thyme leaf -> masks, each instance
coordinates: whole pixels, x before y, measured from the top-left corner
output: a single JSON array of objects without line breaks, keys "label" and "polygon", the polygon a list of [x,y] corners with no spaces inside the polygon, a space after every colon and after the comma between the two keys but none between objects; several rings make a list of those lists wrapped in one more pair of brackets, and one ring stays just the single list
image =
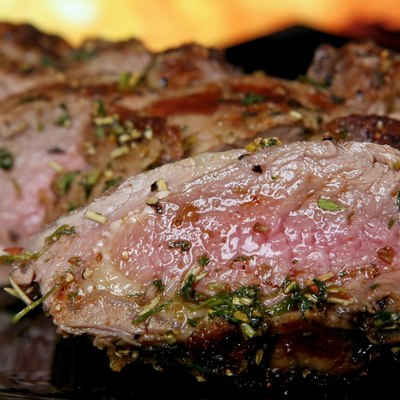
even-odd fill
[{"label": "thyme leaf", "polygon": [[248,92],[245,96],[241,101],[242,104],[247,105],[251,105],[253,104],[262,102],[266,100],[267,98],[266,96],[260,95],[252,92]]}]

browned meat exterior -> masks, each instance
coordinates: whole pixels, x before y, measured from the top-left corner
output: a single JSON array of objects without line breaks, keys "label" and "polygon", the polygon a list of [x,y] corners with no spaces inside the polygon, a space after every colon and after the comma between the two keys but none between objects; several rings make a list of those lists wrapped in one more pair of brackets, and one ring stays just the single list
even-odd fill
[{"label": "browned meat exterior", "polygon": [[332,138],[339,141],[348,140],[352,141],[369,142],[377,143],[383,145],[389,145],[400,150],[400,121],[389,117],[372,115],[365,116],[359,115],[352,115],[348,117],[339,118],[332,121],[326,125],[326,132],[323,139],[328,139]]},{"label": "browned meat exterior", "polygon": [[0,52],[3,57],[20,63],[20,70],[31,69],[37,67],[42,67],[44,62],[43,58],[49,57],[56,61],[68,56],[73,50],[69,44],[61,38],[55,35],[48,35],[38,30],[34,27],[28,24],[17,25],[4,22],[0,24]]},{"label": "browned meat exterior", "polygon": [[36,88],[59,82],[67,82],[72,85],[77,84],[77,80],[85,79],[96,82],[107,81],[119,82],[121,71],[128,77],[139,73],[152,62],[153,56],[139,41],[134,39],[123,42],[109,42],[102,40],[88,40],[79,48],[74,48],[62,39],[54,35],[49,35],[39,31],[30,25],[15,25],[7,23],[0,23],[0,101],[4,101],[11,95],[23,95],[26,91]]},{"label": "browned meat exterior", "polygon": [[[400,172],[395,166],[400,160],[400,152],[390,147],[369,143],[300,142],[278,146],[275,138],[255,140],[248,148],[221,153],[204,153],[129,178],[85,207],[63,216],[34,236],[23,253],[9,258],[17,260],[12,273],[14,280],[26,290],[34,282],[40,286],[45,308],[51,315],[60,332],[77,335],[86,334],[93,336],[95,345],[108,349],[112,367],[117,370],[140,355],[145,357],[163,350],[172,357],[179,357],[191,368],[198,364],[197,373],[238,375],[248,370],[282,372],[299,368],[306,374],[315,371],[320,374],[341,375],[358,368],[376,354],[380,346],[398,347],[400,340],[399,328],[400,292],[398,281],[399,269],[400,234],[398,196],[400,185]],[[359,343],[366,343],[370,353],[363,357],[357,355]],[[357,335],[363,339],[359,342],[354,340]]]},{"label": "browned meat exterior", "polygon": [[375,114],[382,115],[398,109],[400,81],[400,59],[397,52],[378,46],[372,42],[362,43],[350,43],[338,49],[328,45],[322,45],[316,50],[314,58],[307,73],[307,78],[313,83],[325,87],[329,87],[330,92],[338,102],[344,102],[355,108],[362,114]]},{"label": "browned meat exterior", "polygon": [[143,77],[146,87],[155,89],[166,88],[173,90],[184,88],[208,81],[218,81],[226,79],[228,76],[240,74],[240,70],[227,63],[223,56],[222,52],[212,48],[208,48],[195,44],[189,44],[175,49],[171,49],[155,55],[153,63],[148,69]]}]

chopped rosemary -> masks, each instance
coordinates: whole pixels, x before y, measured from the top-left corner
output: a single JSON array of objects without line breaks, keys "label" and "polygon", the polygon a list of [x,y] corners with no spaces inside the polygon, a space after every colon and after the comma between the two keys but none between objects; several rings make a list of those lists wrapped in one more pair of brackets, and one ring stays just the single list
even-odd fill
[{"label": "chopped rosemary", "polygon": [[58,283],[52,287],[46,294],[46,295],[28,305],[22,310],[13,317],[12,316],[12,320],[15,324],[17,322],[29,312],[35,308],[48,298],[49,295],[54,291],[60,287],[62,283]]},{"label": "chopped rosemary", "polygon": [[203,266],[207,266],[211,261],[211,259],[205,254],[203,254],[198,260],[199,264]]},{"label": "chopped rosemary", "polygon": [[156,279],[151,282],[159,291],[163,291],[165,288],[163,284],[161,279]]},{"label": "chopped rosemary", "polygon": [[[277,304],[266,311],[274,316],[280,315],[287,312],[292,310],[297,306],[303,314],[308,309],[313,309],[314,304],[326,302],[328,297],[328,292],[326,291],[326,287],[325,283],[315,278],[312,282],[316,285],[318,292],[316,293],[311,290],[309,286],[300,289],[297,285],[293,285],[290,292],[284,290],[285,294],[289,295],[286,297]],[[280,287],[284,288],[290,286],[290,283]]]},{"label": "chopped rosemary", "polygon": [[122,181],[122,177],[118,177],[118,178],[113,179],[105,182],[105,186],[103,187],[102,192],[104,192],[108,190],[109,189]]},{"label": "chopped rosemary", "polygon": [[53,234],[46,238],[44,244],[40,250],[36,253],[25,252],[25,253],[14,255],[8,254],[10,255],[4,255],[0,256],[0,262],[5,262],[21,260],[30,260],[39,258],[44,252],[49,244],[56,241],[63,235],[71,234],[75,234],[75,228],[67,225],[61,225]]},{"label": "chopped rosemary", "polygon": [[73,181],[78,173],[79,172],[69,172],[62,176],[57,185],[60,193],[63,196],[68,192],[70,188]]},{"label": "chopped rosemary", "polygon": [[182,240],[183,241],[168,242],[168,247],[171,248],[181,248],[182,253],[183,252],[187,252],[190,249],[191,245],[192,244],[188,241]]},{"label": "chopped rosemary", "polygon": [[139,316],[139,317],[132,322],[133,325],[137,324],[143,321],[149,317],[153,315],[158,312],[159,312],[167,306],[172,303],[172,300],[170,300],[157,307],[155,307]]}]

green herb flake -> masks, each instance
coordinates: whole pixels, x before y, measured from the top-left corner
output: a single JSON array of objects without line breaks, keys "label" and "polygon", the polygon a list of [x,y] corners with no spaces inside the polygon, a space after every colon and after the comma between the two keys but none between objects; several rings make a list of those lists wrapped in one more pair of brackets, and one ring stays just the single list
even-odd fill
[{"label": "green herb flake", "polygon": [[188,241],[182,240],[183,241],[179,241],[169,242],[168,245],[169,248],[181,248],[182,253],[183,252],[187,252],[190,249],[191,245],[192,244]]},{"label": "green herb flake", "polygon": [[[11,319],[15,323],[17,322],[29,312],[35,308],[48,298],[50,294],[62,286],[65,281],[64,279],[67,274],[72,272],[77,266],[81,261],[80,257],[68,260],[72,265],[67,271],[61,281],[56,284],[41,298],[33,302],[26,307],[18,313]],[[55,241],[57,236],[63,232],[70,231],[66,227],[66,225],[63,225],[50,236],[45,241]]]},{"label": "green herb flake", "polygon": [[376,284],[370,286],[370,290],[374,291],[376,289],[380,287],[381,285],[380,283],[376,283]]},{"label": "green herb flake", "polygon": [[304,83],[308,83],[316,87],[322,88],[326,88],[329,87],[329,84],[325,83],[319,83],[313,80],[307,76],[305,75],[299,75],[297,78],[297,80]]},{"label": "green herb flake", "polygon": [[13,167],[14,159],[11,153],[5,148],[0,148],[0,168],[2,168],[4,170],[9,170]]},{"label": "green herb flake", "polygon": [[323,199],[322,198],[318,200],[318,206],[323,209],[329,211],[345,211],[348,209],[345,207],[341,207],[337,205],[334,201]]},{"label": "green herb flake", "polygon": [[172,303],[172,299],[161,305],[152,309],[145,313],[141,315],[131,323],[134,325],[137,324],[145,320],[149,317],[159,312],[167,306]]},{"label": "green herb flake", "polygon": [[395,222],[395,218],[391,218],[391,219],[388,224],[388,229],[390,230],[393,226]]},{"label": "green herb flake", "polygon": [[119,73],[118,86],[119,90],[121,90],[123,91],[128,89],[129,88],[129,84],[130,74],[127,72],[123,71]]},{"label": "green herb flake", "polygon": [[68,192],[70,188],[73,181],[78,173],[79,172],[70,172],[62,176],[57,185],[60,193],[63,196]]},{"label": "green herb flake", "polygon": [[350,130],[350,128],[348,124],[344,124],[343,129],[340,134],[340,137],[343,139],[347,138],[348,134]]},{"label": "green herb flake", "polygon": [[264,102],[267,98],[266,96],[260,95],[252,92],[248,92],[245,96],[241,101],[242,104],[246,105],[250,105],[262,102]]},{"label": "green herb flake", "polygon": [[183,284],[176,294],[178,298],[182,301],[183,300],[189,302],[195,302],[196,300],[195,296],[193,293],[194,291],[195,275],[191,274],[190,273],[185,284]]},{"label": "green herb flake", "polygon": [[151,282],[159,291],[163,291],[165,288],[163,284],[161,279],[156,279]]},{"label": "green herb flake", "polygon": [[13,317],[12,316],[12,320],[15,324],[17,322],[28,313],[39,305],[44,301],[47,299],[50,294],[61,286],[61,283],[59,283],[55,285],[46,293],[46,295],[35,301],[30,304],[18,313]]},{"label": "green herb flake", "polygon": [[65,114],[60,115],[56,121],[56,125],[61,126],[67,126],[68,124],[69,119],[69,115],[67,113],[63,113]]},{"label": "green herb flake", "polygon": [[75,300],[78,296],[78,293],[74,292],[72,292],[68,294],[68,297],[70,301],[71,301]]},{"label": "green herb flake", "polygon": [[199,257],[198,261],[200,265],[205,266],[206,266],[210,263],[211,259],[205,254],[204,254],[200,257]]},{"label": "green herb flake", "polygon": [[68,202],[67,207],[67,212],[69,212],[79,208],[80,207],[82,206],[79,204],[74,204],[70,202]]},{"label": "green herb flake", "polygon": [[61,225],[53,234],[46,238],[44,244],[38,253],[33,253],[27,252],[17,255],[4,255],[0,256],[0,263],[5,262],[23,260],[30,260],[39,258],[43,254],[46,249],[48,245],[58,240],[62,235],[66,235],[75,234],[75,228],[67,225]]},{"label": "green herb flake", "polygon": [[101,172],[100,170],[94,170],[84,175],[82,181],[78,183],[84,188],[86,200],[87,199],[89,198],[93,188],[99,181],[100,180]]},{"label": "green herb flake", "polygon": [[202,318],[192,318],[194,319],[189,318],[187,322],[190,326],[195,327],[201,322]]},{"label": "green herb flake", "polygon": [[245,261],[244,262],[248,260],[248,258],[243,256],[239,256],[237,257],[233,260],[233,264],[235,262],[241,261]]},{"label": "green herb flake", "polygon": [[67,55],[66,60],[69,62],[73,62],[86,61],[91,59],[95,57],[95,52],[91,51],[81,50],[83,49],[79,49],[72,52],[68,57]]},{"label": "green herb flake", "polygon": [[64,112],[58,117],[56,121],[56,125],[61,126],[66,126],[66,127],[70,125],[70,117],[67,110],[67,106],[63,103],[59,103],[59,108],[63,110]]},{"label": "green herb flake", "polygon": [[104,127],[105,126],[96,126],[95,129],[95,137],[99,139],[101,139],[105,137],[106,135],[106,131]]},{"label": "green herb flake", "polygon": [[122,181],[122,177],[119,177],[114,179],[106,181],[106,183],[102,190],[103,193],[109,189]]},{"label": "green herb flake", "polygon": [[53,58],[49,56],[45,55],[47,56],[43,56],[41,62],[43,67],[53,67],[55,63]]},{"label": "green herb flake", "polygon": [[106,114],[104,103],[102,99],[98,99],[96,102],[96,114],[99,116],[103,116],[103,117],[107,116],[107,112]]}]

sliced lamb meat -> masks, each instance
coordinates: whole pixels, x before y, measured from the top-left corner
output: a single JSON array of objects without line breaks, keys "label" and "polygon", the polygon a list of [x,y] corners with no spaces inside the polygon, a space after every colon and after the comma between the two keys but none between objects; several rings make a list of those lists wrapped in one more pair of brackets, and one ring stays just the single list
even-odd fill
[{"label": "sliced lamb meat", "polygon": [[[280,146],[275,138],[259,139],[245,148],[222,153],[205,153],[131,177],[105,193],[87,206],[63,216],[34,236],[22,254],[3,258],[16,260],[11,277],[25,290],[35,283],[40,285],[44,307],[51,315],[60,332],[75,335],[90,334],[98,347],[108,347],[112,367],[117,370],[140,354],[145,358],[159,350],[181,358],[189,366],[198,365],[197,371],[231,374],[235,375],[261,365],[269,371],[280,372],[299,368],[324,374],[343,374],[361,366],[369,357],[358,360],[352,335],[361,334],[374,346],[397,346],[400,340],[398,321],[400,293],[397,281],[399,273],[399,206],[400,172],[393,166],[400,161],[400,152],[390,147],[369,143],[345,142],[303,142]],[[29,308],[15,318],[20,318]]]}]

